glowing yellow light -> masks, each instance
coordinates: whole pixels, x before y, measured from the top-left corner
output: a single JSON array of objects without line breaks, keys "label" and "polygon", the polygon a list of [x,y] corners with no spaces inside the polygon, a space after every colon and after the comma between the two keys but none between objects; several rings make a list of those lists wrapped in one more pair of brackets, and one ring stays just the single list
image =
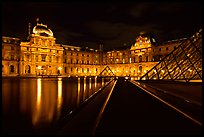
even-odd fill
[{"label": "glowing yellow light", "polygon": [[146,70],[143,71],[146,73]]},{"label": "glowing yellow light", "polygon": [[61,67],[57,68],[60,70],[63,68]]},{"label": "glowing yellow light", "polygon": [[58,102],[57,107],[59,112],[60,107],[61,109],[62,101],[62,82],[60,78],[58,80]]},{"label": "glowing yellow light", "polygon": [[41,66],[38,66],[38,69],[41,69]]},{"label": "glowing yellow light", "polygon": [[164,72],[164,70],[160,70],[162,71],[163,74]]}]

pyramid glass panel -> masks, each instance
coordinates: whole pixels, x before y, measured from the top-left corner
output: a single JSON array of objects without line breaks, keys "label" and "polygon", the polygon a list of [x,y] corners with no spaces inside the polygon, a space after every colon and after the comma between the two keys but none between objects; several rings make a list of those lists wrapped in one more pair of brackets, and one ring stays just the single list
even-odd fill
[{"label": "pyramid glass panel", "polygon": [[101,72],[99,75],[100,76],[114,76],[114,74],[110,68],[111,67],[106,66]]},{"label": "pyramid glass panel", "polygon": [[192,79],[201,80],[202,80],[202,33],[202,29],[201,29],[191,37],[187,39],[183,42],[163,59],[144,75],[139,79],[142,80],[161,80],[170,79],[174,81],[175,80],[184,80],[187,82]]}]

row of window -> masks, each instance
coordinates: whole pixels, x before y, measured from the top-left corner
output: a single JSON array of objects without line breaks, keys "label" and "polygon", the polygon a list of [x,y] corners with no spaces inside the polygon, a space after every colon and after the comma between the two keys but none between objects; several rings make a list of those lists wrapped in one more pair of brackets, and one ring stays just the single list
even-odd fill
[{"label": "row of window", "polygon": [[[92,72],[88,69],[90,68],[81,68],[81,72],[84,73],[89,73],[90,71],[90,73]],[[73,70],[74,72],[74,68],[70,67],[72,68],[69,67],[64,67],[64,73],[68,73],[68,69],[70,68],[71,73]],[[80,71],[77,67],[76,70],[75,68],[76,72],[80,72]],[[95,70],[96,74],[98,71],[98,69],[96,67]]]}]

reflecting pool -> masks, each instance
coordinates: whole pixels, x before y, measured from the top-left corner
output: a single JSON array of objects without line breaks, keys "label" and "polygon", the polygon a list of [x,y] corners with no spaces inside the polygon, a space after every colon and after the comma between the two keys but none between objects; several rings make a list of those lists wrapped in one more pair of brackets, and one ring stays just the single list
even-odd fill
[{"label": "reflecting pool", "polygon": [[2,120],[3,134],[15,134],[46,133],[50,133],[54,132],[53,127],[59,120],[70,112],[74,110],[100,88],[110,81],[110,78],[84,77],[77,77],[73,78],[68,78],[2,78],[2,112],[3,116]]}]

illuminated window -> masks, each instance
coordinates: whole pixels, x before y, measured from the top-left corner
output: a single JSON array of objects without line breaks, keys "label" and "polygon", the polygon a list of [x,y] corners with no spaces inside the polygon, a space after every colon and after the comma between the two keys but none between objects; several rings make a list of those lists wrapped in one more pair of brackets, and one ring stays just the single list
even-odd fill
[{"label": "illuminated window", "polygon": [[139,66],[139,74],[143,73],[142,72],[142,66]]},{"label": "illuminated window", "polygon": [[139,62],[142,62],[142,56],[140,54],[139,58]]},{"label": "illuminated window", "polygon": [[47,55],[42,54],[41,57],[42,57],[42,61],[45,62],[46,56]]},{"label": "illuminated window", "polygon": [[140,46],[142,46],[142,41],[140,41]]}]

